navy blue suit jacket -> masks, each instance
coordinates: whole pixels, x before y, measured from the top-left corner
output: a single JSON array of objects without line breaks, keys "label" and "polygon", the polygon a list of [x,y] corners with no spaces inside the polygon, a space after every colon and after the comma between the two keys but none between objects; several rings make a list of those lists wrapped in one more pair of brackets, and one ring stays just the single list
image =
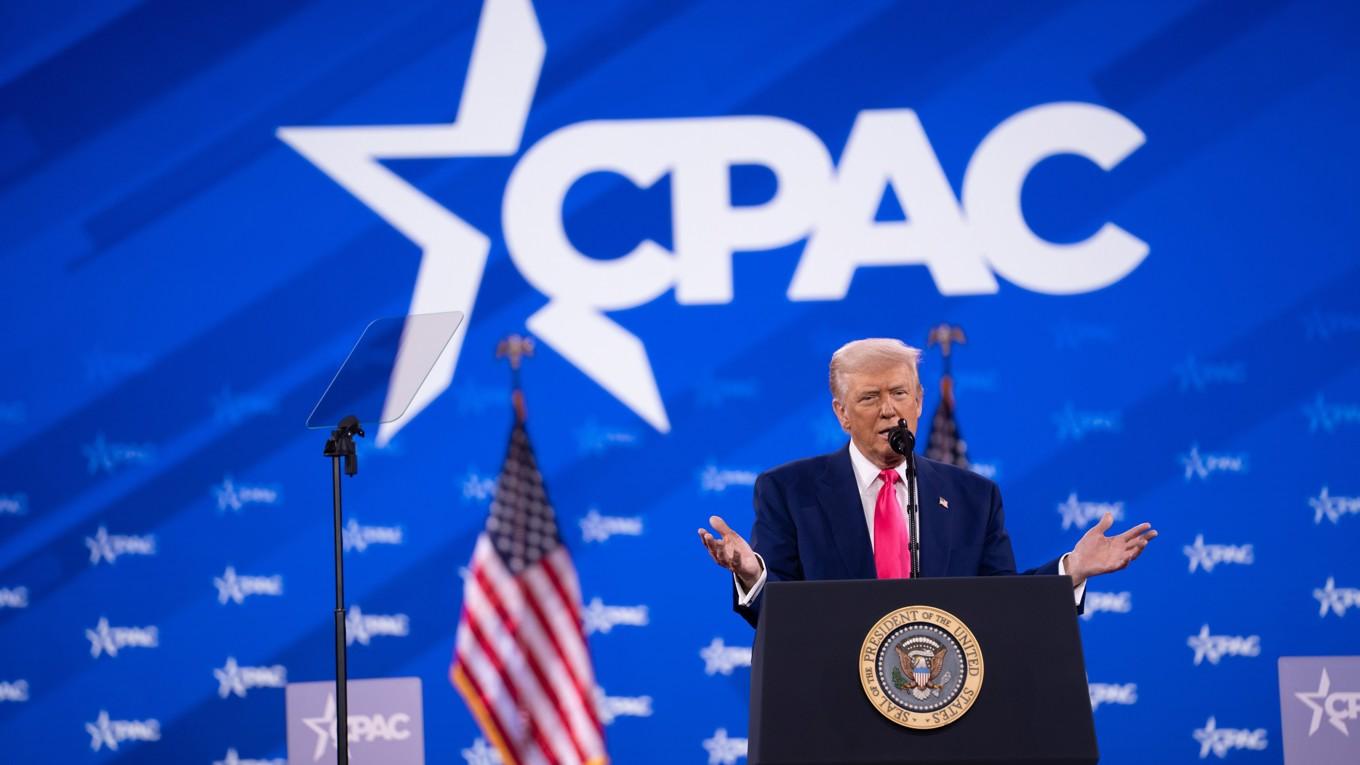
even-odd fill
[{"label": "navy blue suit jacket", "polygon": [[[767,582],[784,581],[876,578],[873,550],[847,445],[834,453],[792,462],[761,474],[754,485],[755,525],[749,542],[767,565]],[[1012,547],[1005,525],[1001,496],[997,484],[973,472],[918,456],[917,465],[921,544],[919,576],[944,577],[1017,574]],[[734,586],[734,609],[754,626],[758,618],[761,596],[745,607],[737,606]],[[1057,575],[1059,558],[1022,573]]]}]

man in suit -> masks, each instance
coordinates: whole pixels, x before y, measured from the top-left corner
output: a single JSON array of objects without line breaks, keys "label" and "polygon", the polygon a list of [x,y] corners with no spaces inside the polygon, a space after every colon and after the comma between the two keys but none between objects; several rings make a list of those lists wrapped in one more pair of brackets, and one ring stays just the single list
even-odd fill
[{"label": "man in suit", "polygon": [[[993,482],[970,471],[921,457],[916,457],[920,543],[920,571],[912,571],[907,546],[905,458],[891,449],[887,433],[903,419],[914,434],[921,414],[923,389],[917,371],[919,351],[895,339],[865,339],[846,344],[833,355],[829,369],[833,409],[851,442],[837,452],[792,462],[761,474],[754,485],[755,524],[750,545],[718,516],[709,518],[715,534],[700,528],[698,534],[716,563],[734,574],[734,609],[755,626],[765,581],[959,576],[1016,574],[1016,568],[998,487]],[[1081,605],[1087,578],[1127,567],[1157,534],[1146,522],[1115,536],[1104,536],[1114,520],[1108,512],[1067,554],[1022,573],[1072,576],[1076,604]]]}]

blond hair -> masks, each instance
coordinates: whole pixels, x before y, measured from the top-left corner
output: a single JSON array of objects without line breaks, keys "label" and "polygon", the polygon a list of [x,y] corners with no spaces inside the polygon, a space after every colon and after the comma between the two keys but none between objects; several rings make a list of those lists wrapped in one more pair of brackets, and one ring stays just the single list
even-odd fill
[{"label": "blond hair", "polygon": [[916,380],[917,398],[921,398],[923,391],[917,367],[922,351],[894,338],[866,338],[847,343],[833,353],[829,367],[829,386],[834,399],[840,400],[845,390],[845,375],[865,369],[890,364],[902,364],[908,366]]}]

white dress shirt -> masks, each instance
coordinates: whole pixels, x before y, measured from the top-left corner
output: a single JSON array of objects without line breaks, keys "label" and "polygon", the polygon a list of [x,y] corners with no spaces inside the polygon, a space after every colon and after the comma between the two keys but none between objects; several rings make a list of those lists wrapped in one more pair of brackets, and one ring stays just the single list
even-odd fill
[{"label": "white dress shirt", "polygon": [[[864,456],[852,441],[848,447],[872,548],[874,541],[874,517],[878,494],[882,487],[881,471],[868,458]],[[761,573],[749,592],[745,591],[734,572],[733,576],[740,606],[749,605],[762,590],[767,577],[765,564],[762,557],[756,554],[761,566]],[[910,526],[907,516],[907,498],[906,465],[905,461],[893,469],[898,473],[898,479],[894,484],[898,505],[903,516],[904,526],[909,530]],[[1085,581],[1074,589],[1075,602],[1080,603],[1085,586]],[[1066,575],[1066,553],[1060,560],[1058,566],[1058,575]],[[921,555],[927,554],[923,547]],[[919,508],[919,494],[916,498]],[[918,526],[921,520],[918,512]]]}]

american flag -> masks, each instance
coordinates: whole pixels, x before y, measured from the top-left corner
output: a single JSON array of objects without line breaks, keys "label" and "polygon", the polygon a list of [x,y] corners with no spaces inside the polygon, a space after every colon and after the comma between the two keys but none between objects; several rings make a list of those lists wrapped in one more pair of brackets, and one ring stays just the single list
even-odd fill
[{"label": "american flag", "polygon": [[576,571],[563,542],[521,417],[517,417],[486,525],[475,546],[464,589],[464,600],[450,676],[486,736],[497,748],[505,765],[568,764],[602,764],[607,762],[603,732],[595,701],[595,681],[581,621],[581,599]]},{"label": "american flag", "polygon": [[955,416],[952,377],[946,374],[941,381],[941,398],[932,420],[926,451],[926,456],[931,459],[969,469],[966,442],[961,433]]}]

